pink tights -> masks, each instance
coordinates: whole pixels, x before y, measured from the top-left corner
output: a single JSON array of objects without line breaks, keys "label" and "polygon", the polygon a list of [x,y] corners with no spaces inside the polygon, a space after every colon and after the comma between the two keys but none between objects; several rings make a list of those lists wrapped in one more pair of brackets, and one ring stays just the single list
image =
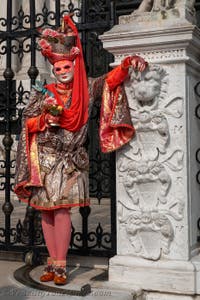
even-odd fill
[{"label": "pink tights", "polygon": [[71,221],[69,209],[63,208],[62,208],[50,211],[42,211],[42,227],[45,240],[48,251],[51,258],[58,261],[63,260],[61,261],[66,260],[66,257],[70,242],[71,236]]}]

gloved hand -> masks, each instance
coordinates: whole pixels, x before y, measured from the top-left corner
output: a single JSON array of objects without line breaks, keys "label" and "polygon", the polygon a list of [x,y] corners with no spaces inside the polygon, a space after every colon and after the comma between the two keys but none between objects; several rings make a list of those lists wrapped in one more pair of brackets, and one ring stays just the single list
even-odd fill
[{"label": "gloved hand", "polygon": [[125,58],[122,62],[121,67],[122,65],[122,69],[127,69],[132,66],[134,69],[135,70],[139,70],[137,71],[143,72],[146,68],[148,66],[148,62],[145,61],[142,57],[135,55],[133,56],[129,56]]}]

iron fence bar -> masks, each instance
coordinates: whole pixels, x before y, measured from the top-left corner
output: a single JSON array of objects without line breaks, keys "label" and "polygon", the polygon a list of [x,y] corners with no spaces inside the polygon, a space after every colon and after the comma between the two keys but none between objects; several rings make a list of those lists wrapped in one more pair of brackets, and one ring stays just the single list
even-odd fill
[{"label": "iron fence bar", "polygon": [[[31,85],[35,83],[35,80],[39,73],[39,72],[36,66],[36,36],[35,27],[36,29],[35,22],[35,1],[29,0],[30,10],[30,30],[31,50],[30,52],[31,56],[31,65],[28,71],[28,74],[31,80]],[[34,234],[35,236],[34,223],[35,209],[29,205],[27,207],[26,213],[28,217],[29,222],[28,223],[28,243],[29,247],[35,246],[34,245]]]},{"label": "iron fence bar", "polygon": [[[197,97],[197,98],[199,102],[200,96],[200,81],[198,82],[197,83],[194,88],[194,92]],[[195,108],[195,115],[198,121],[199,119],[200,121],[200,104],[197,104]],[[196,161],[199,165],[200,163],[200,149],[199,147],[196,151],[195,155]],[[200,170],[198,170],[196,174],[196,180],[197,184],[200,184]],[[200,232],[200,218],[198,218],[197,223],[197,227]],[[200,235],[197,235],[197,242],[200,243]]]},{"label": "iron fence bar", "polygon": [[[82,240],[82,247],[83,253],[87,251],[88,243],[88,218],[90,214],[91,210],[91,208],[89,207],[84,207],[82,208],[80,207],[79,211],[82,218]],[[82,0],[81,5],[81,14],[80,23],[82,24],[86,22],[86,0]],[[81,32],[81,40],[84,57],[86,57],[86,42],[87,44],[86,37],[86,32],[85,30]],[[85,64],[86,64],[86,60],[85,59]],[[86,70],[88,67],[86,66]]]},{"label": "iron fence bar", "polygon": [[56,27],[59,27],[60,25],[60,0],[56,0],[55,3],[55,19]]},{"label": "iron fence bar", "polygon": [[[3,139],[3,143],[5,150],[5,201],[2,209],[5,215],[5,244],[7,248],[10,243],[10,231],[11,227],[10,216],[13,210],[13,206],[10,200],[10,187],[11,189],[10,180],[10,167],[11,159],[10,155],[11,147],[13,143],[13,140],[11,136],[10,115],[10,98],[11,94],[12,80],[14,76],[14,73],[11,67],[11,38],[7,35],[6,44],[7,55],[6,58],[6,68],[3,74],[6,82],[6,87],[5,94],[6,98],[5,121],[5,134]],[[12,0],[7,0],[7,32],[10,32],[12,28]]]},{"label": "iron fence bar", "polygon": [[26,30],[18,31],[4,32],[0,32],[0,39],[3,40],[9,38],[12,40],[12,39],[17,38],[21,38],[26,37],[32,35],[30,34],[35,32],[35,30],[27,29]]},{"label": "iron fence bar", "polygon": [[111,1],[110,6],[110,27],[112,27],[117,23],[116,18],[116,6],[115,1]]},{"label": "iron fence bar", "polygon": [[[82,27],[81,35],[82,48],[83,50],[84,56],[86,56],[86,31],[82,29],[84,28],[81,26],[86,23],[86,0],[82,0],[81,5],[81,16],[80,23],[76,24],[78,25],[78,30],[81,30]],[[86,61],[85,62],[86,64]]]},{"label": "iron fence bar", "polygon": [[35,29],[35,1],[31,0],[29,0],[30,10],[30,21],[31,45],[31,65],[28,71],[28,74],[31,80],[31,84],[34,84],[35,82],[36,77],[38,76],[39,72],[36,66],[36,34],[37,36]]}]

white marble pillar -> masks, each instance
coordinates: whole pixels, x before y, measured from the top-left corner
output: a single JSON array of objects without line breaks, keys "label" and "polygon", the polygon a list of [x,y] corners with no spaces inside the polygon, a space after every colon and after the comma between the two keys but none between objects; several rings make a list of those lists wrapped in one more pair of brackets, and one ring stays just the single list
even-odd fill
[{"label": "white marble pillar", "polygon": [[[149,62],[149,68],[142,74],[135,72],[130,72],[130,78],[125,84],[133,123],[136,129],[136,135],[130,143],[117,152],[116,174],[117,192],[117,255],[110,259],[109,270],[109,282],[132,284],[133,288],[141,288],[147,291],[146,299],[153,300],[162,299],[168,300],[180,299],[190,300],[200,293],[200,260],[199,251],[197,221],[200,216],[200,188],[196,181],[196,174],[199,167],[195,159],[196,150],[200,147],[200,125],[194,114],[195,108],[198,103],[193,88],[200,79],[200,59],[199,55],[200,39],[200,31],[182,13],[182,2],[176,1],[177,16],[169,9],[166,19],[161,18],[160,12],[151,12],[139,13],[121,17],[118,25],[101,37],[105,49],[115,54],[115,66],[127,55],[139,54]],[[194,11],[192,5],[189,11]]]}]

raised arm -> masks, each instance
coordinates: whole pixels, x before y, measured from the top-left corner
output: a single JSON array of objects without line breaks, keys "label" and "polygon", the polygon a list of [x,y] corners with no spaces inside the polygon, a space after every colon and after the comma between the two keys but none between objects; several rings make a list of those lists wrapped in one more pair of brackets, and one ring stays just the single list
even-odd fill
[{"label": "raised arm", "polygon": [[134,137],[135,131],[131,118],[129,109],[128,102],[125,91],[122,84],[127,77],[128,73],[129,67],[132,67],[137,70],[141,72],[146,68],[147,64],[144,59],[138,56],[129,56],[124,59],[120,65],[107,74],[103,90],[101,107],[100,122],[100,127],[99,131],[101,151],[107,153],[105,152],[109,152],[114,151],[130,141]]},{"label": "raised arm", "polygon": [[113,70],[106,74],[97,78],[89,78],[89,91],[90,97],[94,99],[94,101],[102,97],[103,90],[105,82],[108,84],[110,91],[114,90],[118,85],[122,84],[127,77],[128,75],[129,67],[132,67],[137,70],[141,72],[146,68],[147,64],[144,59],[138,56],[134,55],[135,56],[129,56],[124,59],[119,66],[115,67]]},{"label": "raised arm", "polygon": [[115,88],[124,82],[128,75],[129,67],[131,67],[140,72],[144,71],[147,65],[147,63],[142,57],[135,55],[133,56],[129,56],[124,59],[119,66],[115,68],[107,74],[106,79],[107,84],[108,84],[110,91],[114,90]]}]

